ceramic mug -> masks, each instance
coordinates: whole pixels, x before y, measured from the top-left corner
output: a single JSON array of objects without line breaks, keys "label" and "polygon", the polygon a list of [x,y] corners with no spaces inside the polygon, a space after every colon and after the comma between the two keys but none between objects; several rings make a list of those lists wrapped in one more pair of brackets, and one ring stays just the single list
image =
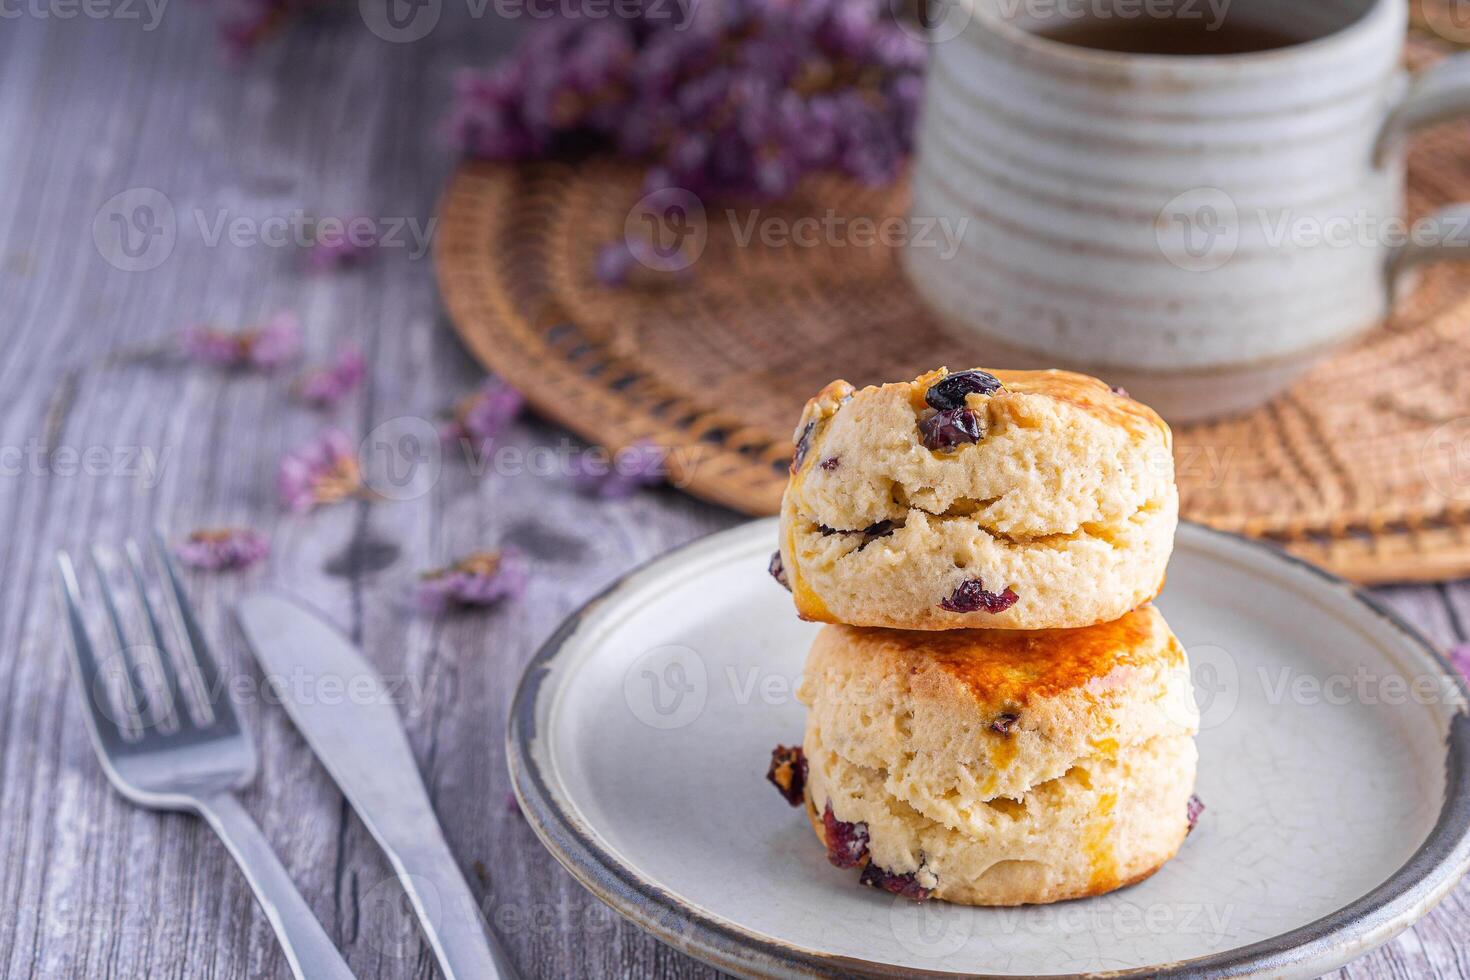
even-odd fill
[{"label": "ceramic mug", "polygon": [[1441,257],[1470,257],[1470,208],[1451,208],[1410,227],[1403,220],[1405,136],[1417,127],[1470,110],[1470,54],[1450,57],[1411,82],[1401,67],[1407,20],[1406,0],[1216,0],[1223,19],[1304,39],[1284,47],[1225,55],[1133,54],[1075,46],[1040,35],[1067,26],[1058,19],[1108,7],[1210,11],[1203,0],[953,0],[965,26],[954,37],[935,39],[917,139],[912,214],[965,219],[962,248],[949,259],[934,249],[908,249],[903,263],[921,295],[947,322],[981,337],[979,363],[1008,367],[1070,366],[1123,386],[1176,422],[1238,413],[1270,399],[1321,357],[1381,320],[1391,308],[1395,282],[1410,266]]}]

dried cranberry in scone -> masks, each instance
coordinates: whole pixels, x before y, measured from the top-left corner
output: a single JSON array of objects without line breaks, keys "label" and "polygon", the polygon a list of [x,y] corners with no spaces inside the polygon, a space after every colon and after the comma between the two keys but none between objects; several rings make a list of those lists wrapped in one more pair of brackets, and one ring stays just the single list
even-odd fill
[{"label": "dried cranberry in scone", "polygon": [[947,375],[929,387],[925,393],[925,401],[932,408],[942,411],[963,407],[969,394],[991,395],[1003,387],[999,379],[987,372],[978,369],[952,373]]},{"label": "dried cranberry in scone", "polygon": [[768,563],[768,572],[775,580],[789,591],[791,591],[791,586],[785,570],[781,553],[778,549],[772,555]]},{"label": "dried cranberry in scone", "polygon": [[860,883],[866,886],[876,888],[915,901],[923,901],[929,898],[933,890],[922,885],[919,881],[916,873],[895,874],[884,869],[869,861],[863,868],[860,878]]},{"label": "dried cranberry in scone", "polygon": [[979,442],[984,433],[978,416],[967,407],[937,412],[920,421],[919,426],[924,445],[932,451],[939,451]]},{"label": "dried cranberry in scone", "polygon": [[861,822],[849,823],[836,819],[829,801],[825,807],[823,815],[824,838],[830,863],[839,868],[850,868],[858,866],[867,857],[869,836],[867,825]]},{"label": "dried cranberry in scone", "polygon": [[1205,806],[1197,795],[1191,794],[1187,804],[1186,812],[1188,823],[1188,832],[1192,832],[1205,808]]},{"label": "dried cranberry in scone", "polygon": [[968,613],[983,611],[992,614],[997,614],[1008,609],[1018,601],[1019,597],[1009,586],[999,594],[985,590],[981,579],[975,578],[961,583],[950,596],[938,604],[945,610],[958,613]]}]

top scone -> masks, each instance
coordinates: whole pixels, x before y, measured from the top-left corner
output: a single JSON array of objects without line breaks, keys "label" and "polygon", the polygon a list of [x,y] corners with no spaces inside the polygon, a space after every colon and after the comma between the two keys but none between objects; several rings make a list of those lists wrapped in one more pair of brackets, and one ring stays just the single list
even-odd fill
[{"label": "top scone", "polygon": [[1154,411],[1092,377],[1067,372],[949,371],[941,368],[914,381],[857,389],[836,380],[808,403],[796,432],[791,477],[782,504],[780,553],[771,570],[792,590],[800,617],[813,621],[918,630],[973,628],[1035,629],[1081,627],[1117,619],[1159,593],[1172,547],[1178,511],[1170,430]]}]

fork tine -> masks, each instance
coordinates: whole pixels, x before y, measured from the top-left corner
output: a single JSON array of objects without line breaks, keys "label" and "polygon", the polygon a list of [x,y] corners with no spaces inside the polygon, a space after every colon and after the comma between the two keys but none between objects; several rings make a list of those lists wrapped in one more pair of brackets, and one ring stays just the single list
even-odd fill
[{"label": "fork tine", "polygon": [[99,699],[105,696],[106,689],[81,610],[80,591],[74,565],[70,556],[65,550],[59,550],[56,556],[59,583],[58,596],[67,620],[73,663],[90,728],[101,749],[106,753],[120,748],[123,742],[121,727],[113,716],[114,704],[99,704]]},{"label": "fork tine", "polygon": [[94,544],[90,550],[90,554],[118,652],[122,659],[124,667],[124,697],[133,716],[133,722],[139,735],[156,719],[151,718],[150,700],[135,652],[129,645],[114,591],[108,576],[101,546]]},{"label": "fork tine", "polygon": [[127,539],[124,548],[128,565],[139,597],[139,601],[157,650],[160,669],[165,688],[165,717],[172,717],[180,728],[187,726],[191,720],[191,714],[181,692],[178,675],[172,658],[169,653],[169,646],[147,590],[141,552],[135,539]]},{"label": "fork tine", "polygon": [[185,639],[186,652],[185,661],[191,669],[191,679],[195,682],[200,706],[207,716],[203,724],[208,725],[217,721],[228,727],[238,728],[238,722],[225,690],[223,678],[216,663],[210,653],[206,639],[194,615],[177,569],[160,532],[155,531],[152,536],[152,549],[155,560],[163,572],[170,607]]}]

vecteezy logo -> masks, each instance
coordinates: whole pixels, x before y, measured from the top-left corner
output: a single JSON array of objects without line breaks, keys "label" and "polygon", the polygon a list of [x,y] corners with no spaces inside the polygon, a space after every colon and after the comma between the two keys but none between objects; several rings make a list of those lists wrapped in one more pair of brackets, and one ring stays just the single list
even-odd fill
[{"label": "vecteezy logo", "polygon": [[917,902],[904,898],[897,898],[892,901],[889,911],[889,923],[894,937],[900,945],[914,955],[930,959],[935,959],[952,956],[966,947],[974,934],[975,917],[964,914],[967,910],[947,906],[937,902]]},{"label": "vecteezy logo", "polygon": [[1454,44],[1470,43],[1470,0],[1431,0],[1415,5],[1423,22],[1433,33]]},{"label": "vecteezy logo", "polygon": [[359,445],[359,461],[364,485],[380,497],[398,501],[415,499],[428,493],[437,482],[442,470],[442,449],[438,431],[428,420],[415,416],[401,416],[381,423],[368,433]]},{"label": "vecteezy logo", "polygon": [[[1198,709],[1200,730],[1205,731],[1221,726],[1233,716],[1240,700],[1240,673],[1238,664],[1228,650],[1216,645],[1192,644],[1186,649],[1193,690],[1191,695],[1188,686],[1180,685],[1180,698],[1192,698]],[[1178,721],[1187,721],[1187,715],[1176,717]],[[1174,705],[1165,705],[1172,710]]]},{"label": "vecteezy logo", "polygon": [[1426,481],[1447,500],[1458,502],[1470,501],[1470,417],[1458,417],[1437,427],[1426,440],[1420,454],[1420,467]]},{"label": "vecteezy logo", "polygon": [[[423,948],[412,901],[398,878],[393,877],[381,880],[367,889],[358,903],[369,946],[378,954],[392,960],[402,960],[418,955]],[[441,914],[442,902],[438,891],[431,880],[421,876],[410,876],[429,916],[437,920]]]},{"label": "vecteezy logo", "polygon": [[659,272],[677,272],[692,266],[703,253],[709,237],[705,211],[699,198],[687,190],[671,187],[652,192],[638,201],[626,216],[624,229],[625,241],[632,255],[644,266]]},{"label": "vecteezy logo", "polygon": [[1155,232],[1159,249],[1170,263],[1186,271],[1205,272],[1220,268],[1232,258],[1238,246],[1240,233],[1238,210],[1232,198],[1220,188],[1204,187],[1189,190],[1171,199],[1159,212],[1155,221]]},{"label": "vecteezy logo", "polygon": [[441,16],[443,0],[358,0],[359,12],[365,24],[372,33],[382,39],[394,43],[406,43],[420,40],[429,34],[437,24]]},{"label": "vecteezy logo", "polygon": [[115,268],[129,272],[147,271],[159,267],[171,254],[177,241],[177,224],[173,204],[162,192],[150,187],[136,187],[124,191],[108,199],[96,212],[92,226],[94,244],[102,258]]},{"label": "vecteezy logo", "polygon": [[708,676],[706,666],[701,656],[688,646],[666,645],[649,650],[634,660],[624,675],[624,698],[633,714],[643,723],[653,728],[664,730],[686,727],[701,715],[706,703],[708,691]]},{"label": "vecteezy logo", "polygon": [[916,12],[910,0],[889,0],[889,11],[894,21],[905,33],[925,43],[936,44],[950,40],[960,35],[970,23],[973,4],[956,0],[919,0]]}]

